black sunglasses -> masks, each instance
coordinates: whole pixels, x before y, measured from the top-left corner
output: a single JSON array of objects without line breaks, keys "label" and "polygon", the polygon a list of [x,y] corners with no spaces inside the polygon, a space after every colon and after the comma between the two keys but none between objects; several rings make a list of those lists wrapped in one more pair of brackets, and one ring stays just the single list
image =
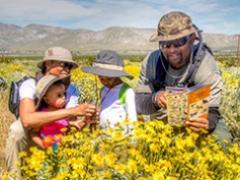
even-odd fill
[{"label": "black sunglasses", "polygon": [[70,63],[65,62],[63,63],[64,62],[60,63],[61,67],[71,69],[73,68],[73,65]]},{"label": "black sunglasses", "polygon": [[190,36],[186,36],[184,37],[176,40],[170,41],[168,41],[160,42],[159,45],[161,48],[166,49],[170,48],[172,46],[176,48],[178,48],[186,44],[190,38]]}]

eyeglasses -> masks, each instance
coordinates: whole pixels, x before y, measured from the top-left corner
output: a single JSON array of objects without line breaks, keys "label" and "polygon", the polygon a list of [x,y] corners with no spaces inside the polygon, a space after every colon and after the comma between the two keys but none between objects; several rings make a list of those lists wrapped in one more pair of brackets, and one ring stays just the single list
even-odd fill
[{"label": "eyeglasses", "polygon": [[184,37],[176,40],[170,41],[168,41],[160,42],[159,45],[161,48],[166,49],[170,48],[172,46],[176,48],[178,48],[186,44],[190,38],[190,36],[186,36]]},{"label": "eyeglasses", "polygon": [[73,65],[70,63],[65,62],[63,63],[64,62],[60,63],[60,66],[64,68],[68,68],[69,70],[73,68]]}]

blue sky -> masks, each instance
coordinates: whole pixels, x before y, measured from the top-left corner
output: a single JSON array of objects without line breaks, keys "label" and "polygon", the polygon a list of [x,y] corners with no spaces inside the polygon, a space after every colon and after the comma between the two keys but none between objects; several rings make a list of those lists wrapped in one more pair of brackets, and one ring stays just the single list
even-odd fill
[{"label": "blue sky", "polygon": [[82,28],[94,30],[101,30],[111,26],[121,26],[156,28],[159,20],[162,15],[172,10],[177,10],[184,11],[192,17],[193,22],[205,32],[209,32],[231,34],[240,34],[240,0],[184,0],[103,0],[0,0],[0,22],[5,23],[23,26],[34,23],[35,24],[42,24],[65,27],[68,28]]}]

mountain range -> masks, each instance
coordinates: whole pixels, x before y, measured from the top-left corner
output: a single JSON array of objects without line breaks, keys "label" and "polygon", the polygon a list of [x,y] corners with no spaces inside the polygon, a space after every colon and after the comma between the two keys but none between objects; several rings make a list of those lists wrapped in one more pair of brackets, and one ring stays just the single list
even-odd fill
[{"label": "mountain range", "polygon": [[[36,24],[32,24],[22,27],[16,25],[0,23],[0,49],[5,51],[17,53],[25,52],[32,53],[40,53],[51,46],[62,46],[82,54],[86,54],[98,52],[99,50],[106,49],[111,49],[116,50],[121,53],[144,53],[152,50],[158,47],[158,44],[149,42],[149,38],[155,31],[155,29],[147,28],[121,27],[110,27],[104,30],[96,31],[85,29],[72,29]],[[237,49],[237,35],[232,35],[209,33],[203,33],[203,40],[215,51],[232,51]]]}]

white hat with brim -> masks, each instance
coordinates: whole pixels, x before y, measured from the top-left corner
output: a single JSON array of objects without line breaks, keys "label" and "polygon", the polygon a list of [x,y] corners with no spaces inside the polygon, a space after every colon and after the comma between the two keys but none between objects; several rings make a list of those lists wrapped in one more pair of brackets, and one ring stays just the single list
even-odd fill
[{"label": "white hat with brim", "polygon": [[38,67],[42,69],[43,67],[44,62],[52,60],[52,61],[56,61],[69,63],[72,64],[73,68],[79,67],[77,66],[79,65],[75,62],[73,60],[71,52],[67,49],[62,47],[53,47],[49,48],[45,51],[44,56],[42,61],[38,63]]},{"label": "white hat with brim", "polygon": [[41,104],[43,98],[50,86],[57,82],[62,82],[66,87],[67,88],[69,86],[70,82],[70,78],[69,74],[68,76],[59,76],[49,75],[51,74],[43,76],[43,77],[37,82],[36,87],[37,105],[36,103],[35,109],[38,109]]}]

